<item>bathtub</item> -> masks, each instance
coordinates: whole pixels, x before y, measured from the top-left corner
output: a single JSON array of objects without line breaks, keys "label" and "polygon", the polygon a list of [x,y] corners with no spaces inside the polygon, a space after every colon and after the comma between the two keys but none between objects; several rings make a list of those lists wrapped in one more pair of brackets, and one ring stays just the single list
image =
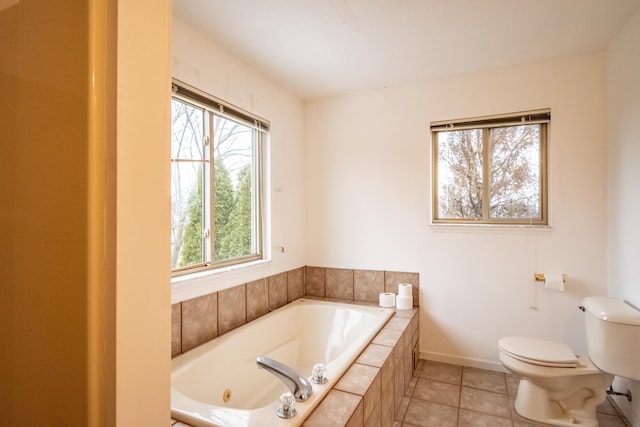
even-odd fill
[{"label": "bathtub", "polygon": [[[171,392],[171,418],[196,426],[243,426],[252,427],[299,426],[320,402],[393,314],[393,310],[373,307],[304,299],[299,299],[171,360],[172,361]],[[288,390],[284,383],[266,370],[257,368],[256,359],[260,356],[266,356],[288,365],[309,379],[314,364],[326,363],[328,382],[322,385],[313,384],[313,394],[306,402],[296,402],[297,416],[287,421],[276,416],[280,395]]]}]

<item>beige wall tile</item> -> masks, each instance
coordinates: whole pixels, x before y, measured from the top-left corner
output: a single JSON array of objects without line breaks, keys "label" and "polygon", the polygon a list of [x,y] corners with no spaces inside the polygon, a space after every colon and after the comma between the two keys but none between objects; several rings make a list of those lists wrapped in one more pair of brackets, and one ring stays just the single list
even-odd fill
[{"label": "beige wall tile", "polygon": [[397,345],[402,335],[403,334],[399,331],[388,329],[383,328],[383,329],[379,331],[372,341],[373,344],[384,345],[392,347]]},{"label": "beige wall tile", "polygon": [[246,323],[246,285],[241,285],[226,289],[218,292],[218,334],[221,335]]},{"label": "beige wall tile", "polygon": [[394,348],[393,354],[394,358],[394,365],[395,367],[394,374],[395,406],[397,412],[404,397],[405,386],[404,365],[404,353],[402,350],[400,344]]},{"label": "beige wall tile", "polygon": [[384,328],[395,330],[403,332],[407,329],[408,329],[411,321],[411,319],[395,316],[389,320],[385,325]]},{"label": "beige wall tile", "polygon": [[414,334],[418,331],[419,321],[419,315],[415,315],[417,316],[412,317],[411,324],[411,330],[412,334]]},{"label": "beige wall tile", "polygon": [[376,367],[382,367],[387,360],[392,351],[392,347],[374,344],[369,344],[361,354],[355,362]]},{"label": "beige wall tile", "polygon": [[404,394],[408,396],[408,391],[410,387],[410,382],[412,378],[413,374],[413,365],[412,348],[410,345],[410,340],[409,331],[405,331],[405,335],[409,337],[407,343],[404,347],[402,356],[404,365]]},{"label": "beige wall tile", "polygon": [[347,392],[364,396],[375,379],[378,376],[379,368],[374,367],[357,363],[352,364],[334,387],[336,389]]},{"label": "beige wall tile", "polygon": [[198,345],[217,337],[218,333],[217,316],[217,293],[213,293],[182,302],[182,351],[184,352]]},{"label": "beige wall tile", "polygon": [[353,295],[354,274],[353,270],[347,269],[343,269],[327,268],[325,272],[326,297],[344,299],[349,300],[353,300]]},{"label": "beige wall tile", "polygon": [[288,302],[295,300],[304,296],[305,295],[304,282],[304,275],[305,271],[304,267],[300,267],[300,268],[288,271],[287,274],[288,298]]},{"label": "beige wall tile", "polygon": [[345,427],[363,427],[364,425],[364,419],[363,402],[361,401],[358,405]]},{"label": "beige wall tile", "polygon": [[382,413],[381,409],[382,405],[378,403],[378,405],[373,407],[373,410],[369,417],[365,420],[364,427],[383,427],[382,420]]},{"label": "beige wall tile", "polygon": [[336,390],[331,390],[310,416],[303,422],[303,427],[308,427],[345,426],[349,423],[351,418],[356,415],[358,408],[360,408],[360,415],[362,415],[362,397],[352,394]]},{"label": "beige wall tile", "polygon": [[182,353],[182,335],[181,337],[182,328],[181,303],[177,303],[172,305],[171,322],[171,350],[172,358]]},{"label": "beige wall tile", "polygon": [[380,370],[376,368],[377,372],[375,377],[371,383],[369,388],[366,392],[364,396],[364,417],[365,421],[369,419],[372,415],[374,413],[374,409],[380,407],[381,399],[381,377]]},{"label": "beige wall tile", "polygon": [[389,357],[381,369],[381,418],[383,426],[391,426],[395,419],[395,400],[394,377],[395,366],[393,357]]},{"label": "beige wall tile", "polygon": [[246,283],[246,311],[247,323],[269,312],[267,305],[268,283],[266,278]]},{"label": "beige wall tile", "polygon": [[384,288],[385,284],[384,279],[384,271],[368,270],[354,270],[354,300],[361,301],[379,302],[379,293],[385,292]]},{"label": "beige wall tile", "polygon": [[305,291],[307,295],[313,296],[326,297],[325,284],[325,268],[320,267],[306,266],[305,269]]},{"label": "beige wall tile", "polygon": [[283,306],[287,303],[287,274],[288,273],[285,272],[268,277],[268,300],[269,308],[273,310]]}]

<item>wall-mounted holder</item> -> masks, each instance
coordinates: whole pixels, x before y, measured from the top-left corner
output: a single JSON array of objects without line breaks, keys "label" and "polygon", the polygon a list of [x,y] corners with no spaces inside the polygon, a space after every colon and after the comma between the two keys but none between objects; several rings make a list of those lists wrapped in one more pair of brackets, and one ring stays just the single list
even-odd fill
[{"label": "wall-mounted holder", "polygon": [[[538,282],[545,282],[545,274],[543,273],[534,273],[534,280]],[[562,274],[562,278],[564,284],[565,283],[567,282],[567,276],[566,274]]]}]

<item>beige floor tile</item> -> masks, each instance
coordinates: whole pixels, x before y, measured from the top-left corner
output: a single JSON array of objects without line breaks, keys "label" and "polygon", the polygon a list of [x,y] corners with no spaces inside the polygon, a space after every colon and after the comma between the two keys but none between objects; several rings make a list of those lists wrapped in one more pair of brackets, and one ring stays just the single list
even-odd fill
[{"label": "beige floor tile", "polygon": [[459,415],[458,427],[512,427],[512,423],[510,418],[503,418],[495,416],[472,411],[469,410],[461,409]]},{"label": "beige floor tile", "polygon": [[507,395],[488,391],[465,387],[462,387],[460,401],[460,407],[462,408],[497,416],[504,417],[510,417],[511,415],[509,400]]},{"label": "beige floor tile", "polygon": [[602,404],[598,405],[597,410],[597,412],[608,414],[615,415],[617,416],[618,414],[610,401],[607,398]]},{"label": "beige floor tile", "polygon": [[505,378],[507,386],[507,391],[510,397],[511,396],[516,396],[517,392],[519,386],[520,378],[517,377],[512,375],[506,375]]},{"label": "beige floor tile", "polygon": [[438,381],[445,382],[452,384],[461,385],[462,367],[457,365],[453,365],[429,361],[425,361],[425,362],[420,373],[420,377],[426,378]]},{"label": "beige floor tile", "polygon": [[513,419],[513,427],[548,427],[549,425],[550,424],[546,424],[540,423],[521,417],[517,419]]},{"label": "beige floor tile", "polygon": [[457,407],[459,404],[460,390],[460,386],[456,385],[432,380],[425,378],[419,378],[414,389],[413,398],[415,398]]},{"label": "beige floor tile", "polygon": [[507,394],[507,389],[505,377],[505,374],[486,370],[466,367],[464,366],[462,376],[462,385],[465,386],[503,394]]},{"label": "beige floor tile", "polygon": [[457,415],[458,409],[454,407],[416,399],[411,399],[406,414],[404,418],[404,422],[419,427],[456,427],[457,423]]},{"label": "beige floor tile", "polygon": [[625,423],[622,420],[619,416],[601,413],[597,413],[597,419],[600,427],[626,427]]}]

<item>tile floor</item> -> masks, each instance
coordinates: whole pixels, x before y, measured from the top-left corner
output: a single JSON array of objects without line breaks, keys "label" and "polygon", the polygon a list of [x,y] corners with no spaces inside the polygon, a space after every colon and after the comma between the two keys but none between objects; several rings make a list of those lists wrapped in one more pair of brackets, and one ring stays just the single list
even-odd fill
[{"label": "tile floor", "polygon": [[[510,375],[492,371],[421,360],[417,376],[412,383],[411,394],[404,401],[393,427],[483,427],[525,427],[548,426],[521,417],[514,411],[514,402],[519,380]],[[614,407],[608,400],[598,407],[597,415],[600,427],[631,427],[624,418],[619,415]]]}]

